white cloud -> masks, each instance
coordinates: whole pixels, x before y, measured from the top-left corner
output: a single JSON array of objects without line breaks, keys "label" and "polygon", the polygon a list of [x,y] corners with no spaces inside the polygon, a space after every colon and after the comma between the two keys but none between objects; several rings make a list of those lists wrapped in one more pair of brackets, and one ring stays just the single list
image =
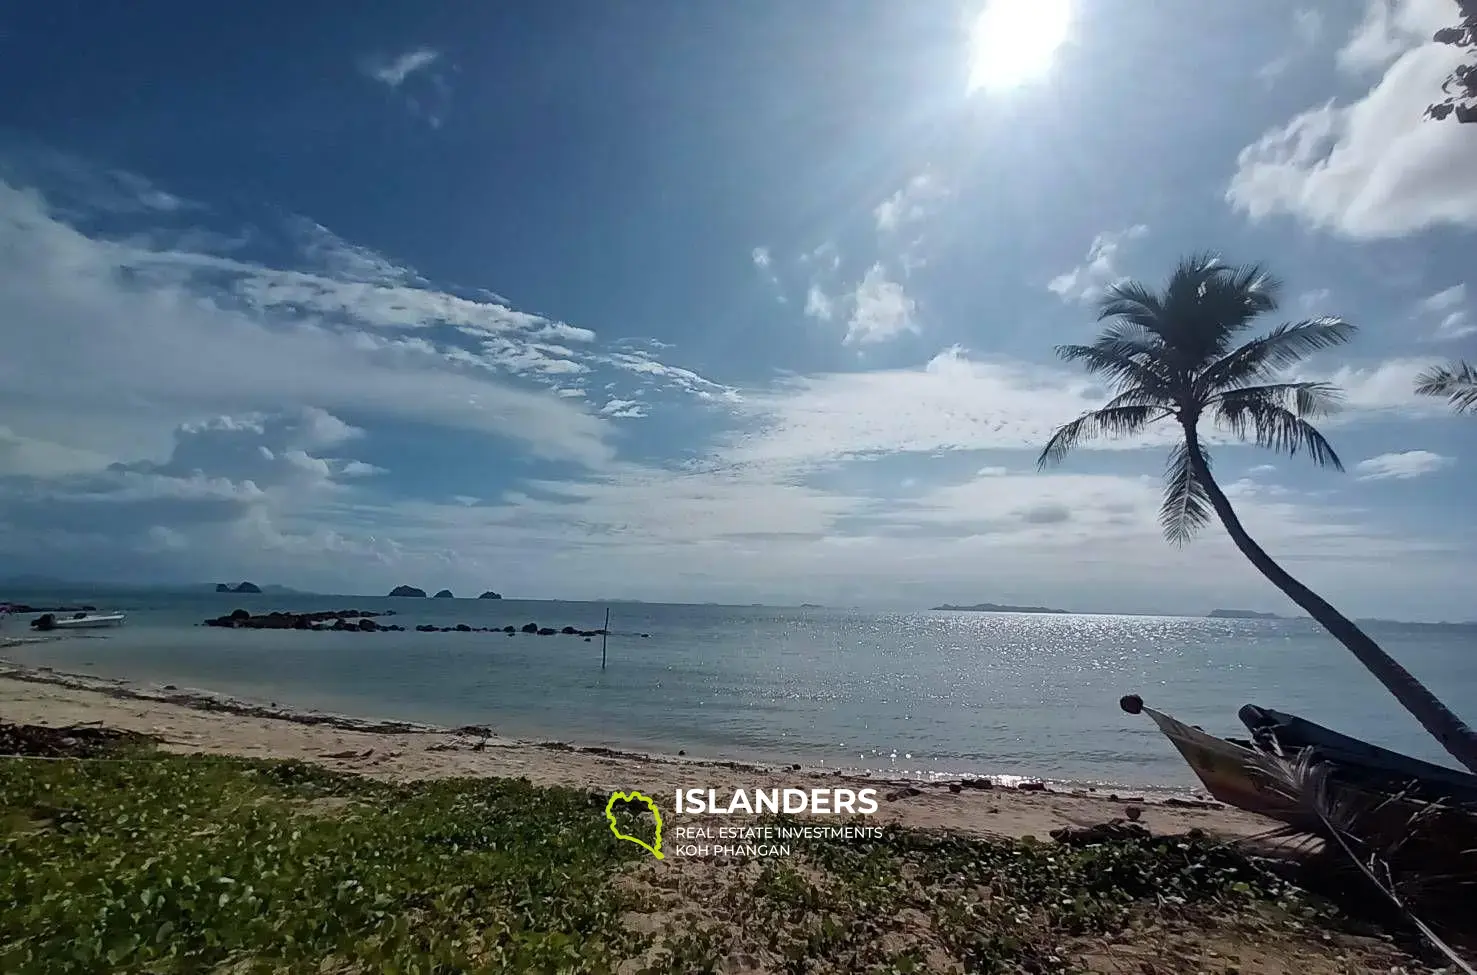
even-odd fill
[{"label": "white cloud", "polygon": [[769,248],[762,246],[757,246],[752,249],[750,256],[752,263],[763,279],[773,291],[775,299],[781,304],[788,304],[788,299],[782,290],[781,283],[775,270],[773,256]]},{"label": "white cloud", "polygon": [[1351,73],[1364,73],[1383,68],[1408,50],[1430,41],[1434,32],[1458,22],[1459,14],[1451,0],[1367,0],[1364,17],[1337,56],[1339,67]]},{"label": "white cloud", "polygon": [[812,283],[808,289],[806,303],[804,311],[807,316],[827,321],[832,318],[834,311],[834,302],[822,289],[819,284]]},{"label": "white cloud", "polygon": [[1125,243],[1143,237],[1149,230],[1144,224],[1132,226],[1122,231],[1100,233],[1094,238],[1084,263],[1052,279],[1046,287],[1065,301],[1089,303],[1100,297],[1106,288],[1125,279],[1119,266],[1120,253]]},{"label": "white cloud", "polygon": [[949,190],[933,172],[923,172],[913,177],[901,188],[874,209],[874,216],[878,232],[894,232],[907,225],[927,218],[939,202],[949,196]]},{"label": "white cloud", "polygon": [[1417,315],[1437,320],[1433,337],[1437,340],[1454,340],[1477,334],[1477,324],[1466,304],[1466,284],[1457,284],[1434,294],[1423,300],[1417,305]]},{"label": "white cloud", "polygon": [[[999,449],[1040,450],[1057,426],[1102,403],[1103,393],[1087,379],[1061,370],[1011,362],[974,360],[957,347],[944,351],[919,368],[821,374],[796,379],[772,390],[749,391],[738,410],[750,421],[748,429],[734,435],[723,455],[727,462],[792,465],[807,468],[848,458],[897,453]],[[1093,446],[1118,449],[1169,440],[1103,441]]]},{"label": "white cloud", "polygon": [[1318,315],[1318,310],[1325,307],[1332,296],[1332,291],[1326,288],[1308,290],[1300,294],[1296,300],[1296,304],[1300,311],[1310,316]]},{"label": "white cloud", "polygon": [[647,405],[634,400],[610,399],[600,411],[602,416],[614,418],[641,418],[647,415]]},{"label": "white cloud", "polygon": [[1305,370],[1295,375],[1297,379],[1320,380],[1332,383],[1344,392],[1341,412],[1323,421],[1325,426],[1344,422],[1361,414],[1394,413],[1409,416],[1431,416],[1444,415],[1442,403],[1429,397],[1418,397],[1414,391],[1418,374],[1430,367],[1437,360],[1411,357],[1389,359],[1374,365],[1343,365],[1329,372]]},{"label": "white cloud", "polygon": [[571,375],[599,370],[638,378],[643,387],[722,403],[733,391],[650,355],[555,344],[591,345],[594,333],[510,308],[496,299],[444,293],[374,253],[345,244],[319,226],[302,220],[287,227],[308,270],[276,268],[209,253],[155,248],[148,228],[121,241],[91,235],[64,221],[39,194],[0,182],[0,247],[13,257],[0,266],[0,337],[8,351],[0,362],[0,403],[9,429],[0,459],[12,473],[96,468],[88,454],[117,459],[166,450],[173,426],[191,416],[311,408],[403,420],[511,438],[540,455],[599,465],[613,457],[609,424],[572,397],[549,394]]},{"label": "white cloud", "polygon": [[839,269],[841,264],[841,256],[834,241],[827,240],[812,250],[801,254],[798,259],[800,264],[824,271],[833,272]]},{"label": "white cloud", "polygon": [[1477,182],[1471,178],[1471,160],[1477,153],[1477,134],[1469,126],[1432,124],[1424,118],[1425,107],[1438,98],[1442,83],[1464,56],[1463,50],[1430,41],[1432,31],[1451,22],[1455,12],[1445,0],[1406,0],[1395,5],[1373,2],[1369,17],[1341,53],[1341,62],[1351,68],[1368,69],[1390,64],[1368,94],[1346,106],[1330,100],[1272,129],[1241,151],[1225,199],[1255,221],[1277,214],[1288,214],[1316,227],[1357,239],[1401,237],[1433,226],[1477,226]]},{"label": "white cloud", "polygon": [[1445,312],[1456,308],[1464,303],[1466,298],[1466,289],[1465,284],[1458,284],[1434,294],[1423,300],[1420,306],[1422,310],[1436,313]]},{"label": "white cloud", "polygon": [[407,51],[392,59],[371,66],[368,71],[375,79],[393,88],[398,88],[413,74],[434,64],[441,56],[438,51],[423,47]]},{"label": "white cloud", "polygon": [[1450,466],[1455,462],[1453,458],[1422,450],[1410,450],[1402,452],[1388,453],[1367,459],[1354,466],[1360,480],[1407,479],[1419,477]]},{"label": "white cloud", "polygon": [[890,279],[879,262],[870,268],[851,296],[852,310],[844,343],[849,344],[868,344],[890,340],[906,332],[918,333],[920,328],[916,321],[916,304],[899,283]]}]

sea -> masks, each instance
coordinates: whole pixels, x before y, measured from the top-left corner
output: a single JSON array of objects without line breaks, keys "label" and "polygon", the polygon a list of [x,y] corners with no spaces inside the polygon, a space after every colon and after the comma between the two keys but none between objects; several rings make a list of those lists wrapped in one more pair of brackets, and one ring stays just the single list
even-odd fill
[{"label": "sea", "polygon": [[[703,758],[782,763],[922,780],[968,775],[1033,778],[1074,786],[1185,790],[1196,782],[1148,717],[1127,715],[1117,706],[1121,694],[1138,693],[1146,703],[1216,734],[1244,735],[1235,712],[1245,702],[1287,711],[1413,756],[1451,765],[1444,752],[1347,651],[1310,621],[1147,616],[942,612],[881,613],[842,609],[341,596],[154,592],[0,593],[32,605],[86,603],[128,615],[120,628],[38,636],[17,616],[0,627],[0,658],[59,671],[208,690],[278,706],[450,726],[478,724],[513,737]],[[1467,720],[1477,725],[1477,625],[1368,624],[1369,634]],[[249,611],[392,610],[406,632],[345,633],[209,628],[198,624],[239,607]],[[413,631],[416,624],[601,628],[610,609],[610,638]]]}]

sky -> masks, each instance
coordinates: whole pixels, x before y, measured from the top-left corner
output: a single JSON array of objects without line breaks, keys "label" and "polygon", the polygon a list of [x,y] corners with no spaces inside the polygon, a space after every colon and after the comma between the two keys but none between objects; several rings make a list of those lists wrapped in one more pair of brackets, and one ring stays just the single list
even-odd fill
[{"label": "sky", "polygon": [[1203,613],[1217,606],[1295,612],[1212,525],[1179,549],[1164,541],[1156,520],[1170,431],[1089,444],[1060,467],[1038,473],[1034,460],[1053,429],[1106,399],[1098,381],[1054,357],[1054,345],[1091,339],[1101,289],[1128,276],[1161,285],[1180,256],[1200,250],[1268,265],[1285,283],[1282,306],[1265,324],[1333,314],[1359,325],[1357,339],[1298,368],[1345,389],[1345,409],[1322,423],[1347,469],[1331,471],[1218,439],[1212,463],[1250,531],[1284,566],[1351,616],[1469,620],[1477,557],[1470,488],[1477,422],[1412,395],[1412,377],[1431,362],[1477,352],[1477,127],[1421,118],[1460,53],[1429,38],[1456,19],[1455,0],[1332,0],[1319,4],[1041,0],[1025,23],[987,2],[710,2],[344,5],[316,0],[219,5],[162,1],[145,5],[10,5],[0,22],[0,320],[0,571],[92,580],[277,583],[324,592],[378,593],[398,584],[538,598],[794,603],[909,609],[947,601],[1045,604],[1087,612]]}]

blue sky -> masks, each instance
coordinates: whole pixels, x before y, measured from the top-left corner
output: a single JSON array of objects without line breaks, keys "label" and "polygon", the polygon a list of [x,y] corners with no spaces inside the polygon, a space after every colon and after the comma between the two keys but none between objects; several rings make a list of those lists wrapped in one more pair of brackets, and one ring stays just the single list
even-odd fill
[{"label": "blue sky", "polygon": [[1215,466],[1254,534],[1294,572],[1352,615],[1468,619],[1476,555],[1469,497],[1474,424],[1411,395],[1411,377],[1430,361],[1477,352],[1477,128],[1422,120],[1456,54],[1428,37],[1456,19],[1454,0],[1149,5],[1128,0],[1074,0],[1063,45],[1025,72],[982,87],[976,20],[987,3],[651,2],[638,4],[400,5],[346,14],[338,3],[11,9],[0,28],[0,171],[0,559],[9,572],[181,581],[247,578],[331,591],[378,592],[398,583],[539,597],[802,602],[913,608],[947,600],[1047,603],[1088,611],[1200,612],[1219,606],[1290,610],[1214,528],[1180,551],[1161,540],[1155,521],[1166,438],[1095,444],[1057,471],[1035,473],[1035,453],[1053,428],[1103,399],[1093,380],[1054,361],[1051,346],[1091,335],[1093,295],[1125,275],[1157,282],[1190,250],[1267,262],[1287,284],[1281,320],[1336,313],[1362,327],[1356,342],[1300,370],[1344,386],[1347,408],[1324,424],[1349,469],[1341,475],[1231,444],[1216,447]]}]

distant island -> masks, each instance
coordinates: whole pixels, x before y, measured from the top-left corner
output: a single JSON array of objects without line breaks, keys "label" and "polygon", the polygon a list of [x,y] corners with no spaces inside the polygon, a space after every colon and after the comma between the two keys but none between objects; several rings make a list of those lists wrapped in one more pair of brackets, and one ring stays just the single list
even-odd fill
[{"label": "distant island", "polygon": [[503,598],[501,594],[488,590],[479,595],[478,599],[486,599],[499,600]]},{"label": "distant island", "polygon": [[1267,620],[1283,620],[1289,618],[1277,614],[1238,609],[1216,609],[1207,614],[1207,618],[1218,619],[1244,619]]},{"label": "distant island", "polygon": [[419,588],[406,585],[401,585],[394,588],[388,595],[388,597],[410,597],[423,598],[427,596],[425,590]]},{"label": "distant island", "polygon": [[[315,595],[315,593],[275,584],[258,585],[249,581],[244,581],[234,586],[223,583],[214,584],[213,589],[215,593],[259,594],[290,595]],[[210,587],[206,583],[202,588]]]},{"label": "distant island", "polygon": [[1021,606],[987,603],[970,605],[962,605],[944,604],[939,606],[931,607],[931,611],[948,611],[994,613],[1069,614],[1067,610],[1035,606]]},{"label": "distant island", "polygon": [[448,589],[444,589],[437,592],[433,598],[454,598],[454,594]]}]

